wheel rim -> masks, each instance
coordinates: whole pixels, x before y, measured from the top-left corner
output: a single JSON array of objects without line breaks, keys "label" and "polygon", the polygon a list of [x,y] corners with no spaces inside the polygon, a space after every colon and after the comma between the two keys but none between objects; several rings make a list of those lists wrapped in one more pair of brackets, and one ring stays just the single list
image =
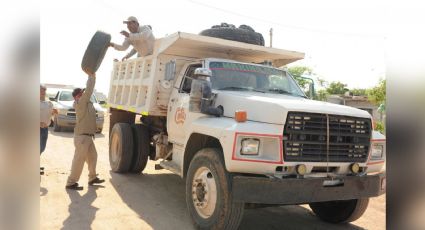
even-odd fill
[{"label": "wheel rim", "polygon": [[216,206],[217,200],[217,189],[216,182],[213,175],[209,169],[205,167],[201,167],[196,171],[192,181],[192,198],[193,204],[198,214],[203,218],[209,218],[214,212]]},{"label": "wheel rim", "polygon": [[117,134],[115,133],[113,133],[111,139],[111,155],[112,161],[113,163],[117,162],[118,158],[119,158],[118,153],[118,145],[119,147],[118,142],[119,142],[118,140],[119,138]]}]

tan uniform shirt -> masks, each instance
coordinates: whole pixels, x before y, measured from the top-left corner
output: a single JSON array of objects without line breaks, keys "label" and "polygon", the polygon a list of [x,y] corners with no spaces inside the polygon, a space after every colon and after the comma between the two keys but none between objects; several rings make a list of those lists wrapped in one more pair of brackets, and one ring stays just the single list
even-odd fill
[{"label": "tan uniform shirt", "polygon": [[96,130],[96,111],[93,104],[90,100],[91,95],[93,94],[95,83],[95,77],[89,76],[87,81],[86,88],[84,92],[78,101],[74,101],[74,106],[76,113],[76,120],[77,120],[74,132],[75,135],[88,134],[95,134]]},{"label": "tan uniform shirt", "polygon": [[137,52],[139,57],[140,56],[146,56],[152,54],[154,46],[155,38],[151,30],[148,26],[140,26],[137,33],[130,33],[128,38],[125,38],[125,39],[122,45],[114,44],[113,43],[113,47],[117,50],[122,51],[127,50],[130,45],[132,45],[134,49],[129,53],[125,56],[128,58],[135,54]]}]

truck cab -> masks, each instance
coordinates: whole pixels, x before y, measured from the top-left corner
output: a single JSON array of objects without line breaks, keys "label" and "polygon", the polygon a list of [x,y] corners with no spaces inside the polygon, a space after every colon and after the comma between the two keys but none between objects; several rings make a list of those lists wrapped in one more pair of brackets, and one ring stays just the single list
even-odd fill
[{"label": "truck cab", "polygon": [[[146,57],[115,63],[111,79],[110,97],[111,113],[110,161],[113,172],[142,172],[148,160],[161,160],[156,169],[167,169],[179,175],[186,180],[186,198],[188,209],[197,228],[237,229],[245,206],[309,204],[315,214],[325,221],[336,223],[355,221],[366,210],[369,197],[379,196],[385,192],[385,136],[373,130],[371,116],[365,111],[350,107],[312,100],[305,95],[291,75],[281,66],[303,58],[302,53],[183,33],[178,33],[156,41],[154,54]],[[202,110],[203,103],[207,104],[210,110]],[[141,115],[140,121],[135,121],[136,115]],[[207,111],[220,111],[215,114]]]}]

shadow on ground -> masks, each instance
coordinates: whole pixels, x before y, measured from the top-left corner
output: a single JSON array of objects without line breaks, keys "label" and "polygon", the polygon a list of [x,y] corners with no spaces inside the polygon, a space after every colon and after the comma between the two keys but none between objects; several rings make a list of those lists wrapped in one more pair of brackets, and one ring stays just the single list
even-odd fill
[{"label": "shadow on ground", "polygon": [[[174,174],[118,174],[110,172],[111,177],[110,182],[127,206],[139,215],[139,217],[156,230],[183,229],[194,229],[192,225],[190,217],[186,211],[185,194],[185,185],[183,180],[178,176]],[[172,221],[163,221],[165,220],[174,220]]]},{"label": "shadow on ground", "polygon": [[[124,202],[155,230],[168,229],[194,229],[188,212],[186,207],[185,194],[185,181],[178,176],[173,174],[118,174],[110,172],[111,177],[110,182],[121,197]],[[363,228],[350,224],[335,225],[326,223],[319,220],[309,209],[296,205],[287,206],[252,209],[245,209],[244,216],[239,229],[249,230],[266,229],[306,229],[326,230],[330,229],[345,230],[359,230]],[[177,222],[160,221],[169,218],[175,219]],[[177,225],[170,226],[170,222]]]},{"label": "shadow on ground", "polygon": [[40,196],[45,196],[48,192],[48,190],[46,188],[42,187],[40,187]]},{"label": "shadow on ground", "polygon": [[309,230],[313,229],[318,230],[326,230],[330,229],[335,230],[363,230],[363,228],[350,224],[332,224],[321,221],[308,209],[298,205],[289,205],[291,206],[286,206],[252,209],[245,209],[244,216],[239,229],[249,230],[266,229],[286,229]]},{"label": "shadow on ground", "polygon": [[68,208],[69,214],[68,218],[63,222],[62,230],[85,229],[91,229],[91,225],[96,215],[98,208],[92,206],[92,202],[93,203],[97,197],[96,189],[99,188],[96,186],[89,186],[87,192],[83,195],[80,194],[80,191],[70,190],[66,190],[71,200]]}]

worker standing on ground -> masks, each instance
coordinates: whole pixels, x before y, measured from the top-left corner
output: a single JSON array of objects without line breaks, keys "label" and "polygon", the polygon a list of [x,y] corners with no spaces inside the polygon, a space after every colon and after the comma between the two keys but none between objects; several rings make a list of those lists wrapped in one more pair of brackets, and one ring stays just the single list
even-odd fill
[{"label": "worker standing on ground", "polygon": [[150,27],[151,26],[139,26],[139,23],[136,17],[131,16],[125,21],[122,22],[127,25],[127,27],[130,32],[125,31],[121,31],[121,34],[126,37],[122,45],[119,45],[114,43],[110,43],[110,46],[117,50],[122,51],[127,50],[131,44],[134,48],[125,56],[121,59],[123,61],[133,56],[137,51],[138,57],[145,56],[152,54],[155,40],[155,38]]},{"label": "worker standing on ground", "polygon": [[57,112],[53,107],[53,105],[50,101],[46,101],[45,99],[46,95],[46,88],[44,85],[40,85],[40,156],[45,149],[48,137],[48,128],[50,124],[52,115]]},{"label": "worker standing on ground", "polygon": [[[46,93],[46,88],[44,85],[40,85],[40,155],[43,153],[46,147],[48,136],[48,128],[51,122],[51,116],[56,113],[57,113],[57,110],[53,108],[53,104],[49,101],[45,101]],[[40,174],[44,174],[44,167],[40,167]]]},{"label": "worker standing on ground", "polygon": [[77,87],[72,93],[74,100],[74,106],[76,113],[76,125],[74,131],[74,139],[75,151],[70,174],[68,178],[66,188],[69,189],[80,190],[84,188],[80,186],[77,183],[81,175],[85,161],[87,161],[89,173],[89,185],[102,183],[105,181],[98,178],[96,173],[97,153],[93,140],[96,130],[96,111],[90,99],[93,93],[96,79],[95,74],[91,74],[88,78],[85,90]]}]

